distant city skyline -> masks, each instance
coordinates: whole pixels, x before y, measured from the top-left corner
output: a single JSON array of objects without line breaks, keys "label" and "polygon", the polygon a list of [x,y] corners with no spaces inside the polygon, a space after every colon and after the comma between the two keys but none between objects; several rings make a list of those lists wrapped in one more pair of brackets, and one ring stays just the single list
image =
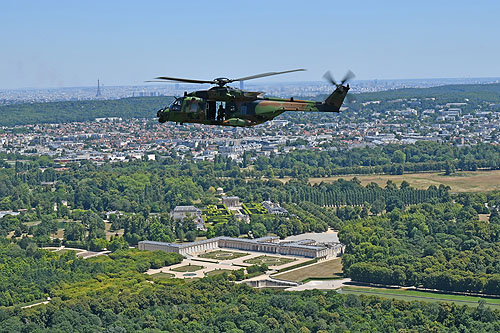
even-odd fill
[{"label": "distant city skyline", "polygon": [[[0,105],[20,103],[45,102],[75,100],[114,99],[130,97],[157,96],[180,96],[186,91],[201,90],[209,88],[209,84],[183,84],[179,83],[140,85],[104,86],[101,82],[99,96],[97,96],[97,86],[45,88],[0,89]],[[425,79],[365,80],[353,80],[351,86],[351,93],[372,92],[404,88],[425,88],[453,84],[477,84],[500,83],[500,77],[494,78],[447,78]],[[284,97],[296,97],[310,99],[318,95],[331,92],[333,88],[330,84],[324,81],[264,82],[254,81],[244,86],[247,91],[263,91],[267,96]],[[234,88],[239,84],[233,83]]]},{"label": "distant city skyline", "polygon": [[200,1],[165,2],[161,1],[107,1],[65,2],[49,1],[10,1],[2,4],[0,27],[3,32],[0,59],[0,89],[76,87],[95,86],[98,78],[106,86],[143,85],[144,81],[160,75],[207,79],[223,76],[232,77],[297,68],[308,68],[307,72],[287,74],[280,77],[248,81],[254,83],[319,81],[326,70],[331,70],[335,77],[340,80],[348,69],[352,69],[360,80],[389,79],[462,78],[500,77],[500,26],[497,22],[500,3],[493,1],[423,1],[412,3],[392,0],[381,2],[359,1],[351,3],[328,1],[303,2],[299,1],[206,2]]}]

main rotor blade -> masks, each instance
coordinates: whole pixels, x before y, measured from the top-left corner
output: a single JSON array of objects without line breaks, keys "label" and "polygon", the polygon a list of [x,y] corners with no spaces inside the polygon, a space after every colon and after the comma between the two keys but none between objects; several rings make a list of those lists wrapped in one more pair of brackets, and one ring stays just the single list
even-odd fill
[{"label": "main rotor blade", "polygon": [[294,72],[303,71],[307,71],[304,69],[293,69],[295,70],[290,70],[279,72],[269,72],[255,75],[244,77],[239,78],[235,79],[231,79],[227,82],[244,81],[259,78],[270,76],[277,75]]},{"label": "main rotor blade", "polygon": [[329,82],[333,85],[337,85],[337,84],[333,77],[332,76],[330,71],[327,71],[323,76],[323,78]]},{"label": "main rotor blade", "polygon": [[212,80],[205,80],[187,79],[181,78],[167,77],[163,76],[161,77],[157,77],[154,79],[164,80],[181,82],[190,83],[197,83],[201,84],[204,83],[215,84],[216,82]]},{"label": "main rotor blade", "polygon": [[342,85],[344,85],[344,83],[354,78],[355,78],[355,74],[350,70],[349,70],[344,77],[341,82]]}]

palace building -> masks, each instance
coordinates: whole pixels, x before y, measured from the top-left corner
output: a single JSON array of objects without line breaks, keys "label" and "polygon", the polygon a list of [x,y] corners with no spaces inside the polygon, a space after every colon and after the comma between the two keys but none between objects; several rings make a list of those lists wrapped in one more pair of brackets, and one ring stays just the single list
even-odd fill
[{"label": "palace building", "polygon": [[308,239],[290,242],[280,242],[279,237],[273,236],[269,236],[256,239],[244,239],[220,236],[222,237],[218,237],[189,243],[171,243],[151,241],[140,241],[137,247],[141,250],[148,250],[153,251],[158,250],[168,252],[174,252],[186,256],[223,248],[283,255],[297,256],[311,258],[326,258],[338,256],[343,253],[343,245],[339,243],[323,243],[317,244],[315,240]]}]

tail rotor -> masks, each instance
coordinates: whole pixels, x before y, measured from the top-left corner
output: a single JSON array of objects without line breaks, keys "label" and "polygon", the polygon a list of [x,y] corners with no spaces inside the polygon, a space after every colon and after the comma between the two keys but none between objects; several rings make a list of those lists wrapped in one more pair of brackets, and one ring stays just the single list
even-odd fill
[{"label": "tail rotor", "polygon": [[337,87],[344,86],[349,81],[355,78],[355,75],[350,69],[345,75],[341,82],[339,83],[336,82],[332,75],[330,71],[327,71],[323,76],[324,79],[329,82],[333,85]]},{"label": "tail rotor", "polygon": [[348,70],[348,71],[344,77],[341,82],[341,85],[343,85],[347,82],[355,78],[355,74],[350,70]]},{"label": "tail rotor", "polygon": [[324,79],[336,87],[336,91],[345,95],[346,98],[348,103],[352,103],[355,102],[355,98],[350,94],[346,94],[350,88],[348,82],[355,78],[355,74],[350,70],[348,70],[348,71],[340,82],[340,83],[336,82],[332,75],[330,71],[327,71],[323,76]]}]

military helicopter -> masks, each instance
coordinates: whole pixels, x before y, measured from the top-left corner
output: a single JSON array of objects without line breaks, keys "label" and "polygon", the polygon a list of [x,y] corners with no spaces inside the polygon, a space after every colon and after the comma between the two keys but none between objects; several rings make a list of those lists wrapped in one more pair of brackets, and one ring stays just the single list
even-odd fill
[{"label": "military helicopter", "polygon": [[226,85],[230,83],[301,71],[306,69],[296,69],[279,72],[270,72],[233,79],[221,77],[211,80],[203,80],[179,78],[162,76],[146,82],[162,82],[169,81],[200,84],[207,83],[216,85],[208,90],[193,91],[189,93],[185,92],[183,97],[176,97],[170,105],[156,112],[160,123],[170,121],[182,124],[187,123],[197,123],[209,125],[215,125],[239,127],[248,127],[258,125],[270,120],[287,111],[318,112],[339,112],[345,97],[350,88],[346,82],[354,78],[355,74],[349,71],[339,84],[335,81],[329,71],[325,73],[324,78],[337,88],[322,102],[302,100],[297,100],[292,97],[288,99],[264,97],[264,92],[256,92],[241,90]]}]

